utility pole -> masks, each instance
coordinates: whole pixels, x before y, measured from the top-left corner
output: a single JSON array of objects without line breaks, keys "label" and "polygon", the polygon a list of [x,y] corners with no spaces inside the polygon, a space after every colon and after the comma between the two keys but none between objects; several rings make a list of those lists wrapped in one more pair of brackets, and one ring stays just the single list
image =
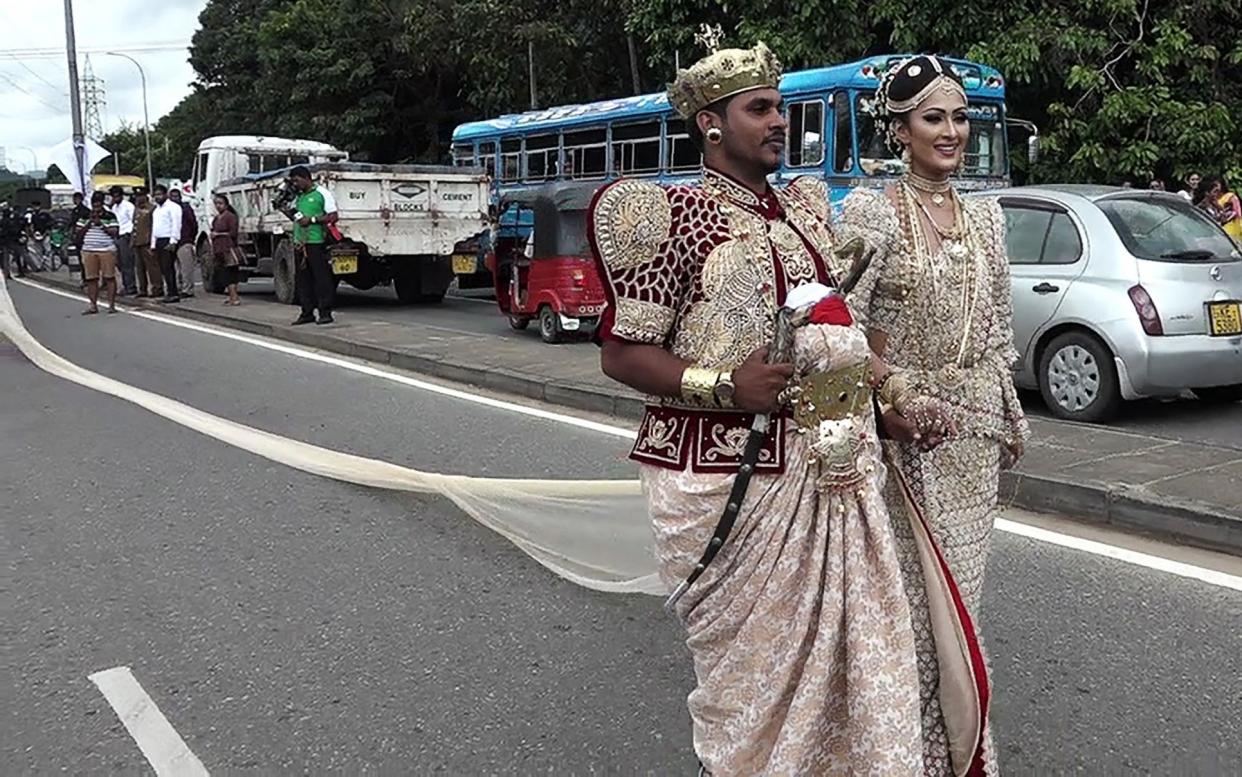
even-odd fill
[{"label": "utility pole", "polygon": [[87,173],[85,169],[85,143],[82,120],[77,65],[76,60],[76,43],[73,19],[72,0],[64,0],[64,10],[66,30],[66,42],[73,138],[73,142],[78,180],[72,182],[77,190],[85,194]]},{"label": "utility pole", "polygon": [[530,108],[535,111],[538,107],[536,72],[534,58],[534,43],[533,34],[528,38],[528,61],[529,75],[530,97]]},{"label": "utility pole", "polygon": [[632,33],[626,33],[627,43],[632,80],[633,94],[638,95],[642,94],[641,85],[641,81],[635,40]]}]

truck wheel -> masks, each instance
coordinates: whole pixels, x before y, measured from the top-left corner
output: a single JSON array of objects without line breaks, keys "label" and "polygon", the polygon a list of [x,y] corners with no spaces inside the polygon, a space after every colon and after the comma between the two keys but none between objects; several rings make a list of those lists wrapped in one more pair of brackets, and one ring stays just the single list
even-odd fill
[{"label": "truck wheel", "polygon": [[550,307],[545,305],[539,310],[539,326],[541,339],[546,343],[553,344],[562,342],[563,334],[559,317]]},{"label": "truck wheel", "polygon": [[294,304],[296,300],[296,278],[295,255],[292,243],[287,239],[283,239],[277,245],[273,255],[273,278],[275,293],[279,302],[286,304]]},{"label": "truck wheel", "polygon": [[224,276],[222,269],[218,264],[213,250],[210,241],[204,240],[199,244],[196,252],[204,289],[209,293],[216,294],[221,294],[225,291]]}]

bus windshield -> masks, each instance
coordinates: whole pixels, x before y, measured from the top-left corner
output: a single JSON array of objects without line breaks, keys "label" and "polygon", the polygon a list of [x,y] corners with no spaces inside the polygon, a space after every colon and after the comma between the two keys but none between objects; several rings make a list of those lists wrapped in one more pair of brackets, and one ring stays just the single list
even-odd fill
[{"label": "bus windshield", "polygon": [[[962,175],[972,177],[1003,177],[1008,170],[1003,116],[999,105],[992,103],[977,103],[968,108],[971,130],[966,150]],[[904,170],[904,163],[886,146],[884,129],[871,113],[874,95],[859,94],[856,101],[859,161],[863,174],[870,176],[885,176],[900,175]]]}]

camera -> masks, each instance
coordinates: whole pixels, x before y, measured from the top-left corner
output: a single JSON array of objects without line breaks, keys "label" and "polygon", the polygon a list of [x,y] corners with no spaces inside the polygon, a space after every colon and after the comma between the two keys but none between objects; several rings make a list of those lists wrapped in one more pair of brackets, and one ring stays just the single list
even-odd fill
[{"label": "camera", "polygon": [[298,195],[298,192],[294,186],[291,179],[286,179],[276,191],[271,203],[274,210],[281,212],[286,212],[290,210]]}]

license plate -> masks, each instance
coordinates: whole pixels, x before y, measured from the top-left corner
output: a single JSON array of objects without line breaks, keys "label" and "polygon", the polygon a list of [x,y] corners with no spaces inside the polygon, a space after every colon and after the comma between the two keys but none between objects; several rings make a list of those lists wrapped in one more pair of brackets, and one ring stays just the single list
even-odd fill
[{"label": "license plate", "polygon": [[1208,304],[1210,332],[1211,336],[1234,336],[1242,334],[1242,303],[1234,302],[1215,302]]},{"label": "license plate", "polygon": [[476,271],[476,257],[469,255],[452,255],[452,273],[461,275],[472,274]]},{"label": "license plate", "polygon": [[332,259],[332,270],[335,275],[348,275],[356,273],[358,269],[358,257],[354,255],[346,256],[334,256]]}]

